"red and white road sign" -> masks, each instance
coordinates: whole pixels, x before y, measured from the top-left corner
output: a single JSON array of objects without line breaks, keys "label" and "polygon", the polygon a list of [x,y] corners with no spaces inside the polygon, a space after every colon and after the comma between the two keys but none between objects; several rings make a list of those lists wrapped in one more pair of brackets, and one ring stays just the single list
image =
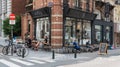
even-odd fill
[{"label": "red and white road sign", "polygon": [[14,23],[15,25],[15,15],[14,14],[10,14],[10,19],[9,24],[13,25]]}]

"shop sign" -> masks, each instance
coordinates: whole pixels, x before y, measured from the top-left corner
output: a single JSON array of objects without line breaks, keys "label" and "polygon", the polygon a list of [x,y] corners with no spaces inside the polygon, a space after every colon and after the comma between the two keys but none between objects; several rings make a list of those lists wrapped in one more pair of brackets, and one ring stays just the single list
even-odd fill
[{"label": "shop sign", "polygon": [[51,14],[49,14],[49,9],[51,8],[47,7],[43,7],[45,8],[41,8],[36,10],[31,11],[30,13],[33,18],[42,18],[40,17],[44,18],[42,17],[47,17]]}]

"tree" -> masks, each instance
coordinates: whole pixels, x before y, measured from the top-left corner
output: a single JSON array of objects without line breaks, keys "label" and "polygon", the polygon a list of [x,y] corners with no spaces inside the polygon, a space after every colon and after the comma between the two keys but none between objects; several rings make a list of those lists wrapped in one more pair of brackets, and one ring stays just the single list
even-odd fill
[{"label": "tree", "polygon": [[[16,16],[15,22],[16,22],[14,26],[13,24],[13,35],[16,36],[20,36],[21,34],[21,17],[20,16]],[[4,34],[6,35],[10,35],[11,33],[11,25],[9,23],[9,18],[6,18],[3,22],[3,26]]]}]

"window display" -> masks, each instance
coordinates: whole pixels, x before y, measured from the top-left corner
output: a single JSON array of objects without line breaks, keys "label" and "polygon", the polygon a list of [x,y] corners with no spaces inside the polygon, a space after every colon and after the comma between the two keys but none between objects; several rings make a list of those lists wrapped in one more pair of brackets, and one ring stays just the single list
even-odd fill
[{"label": "window display", "polygon": [[[69,44],[74,41],[73,40],[73,39],[77,39],[75,40],[77,41],[79,45],[86,45],[86,44],[89,40],[90,45],[91,43],[91,23],[88,22],[90,21],[86,21],[82,22],[80,21],[82,20],[76,21],[67,20],[65,24],[65,44]],[[82,29],[82,27],[83,27],[83,28]]]}]

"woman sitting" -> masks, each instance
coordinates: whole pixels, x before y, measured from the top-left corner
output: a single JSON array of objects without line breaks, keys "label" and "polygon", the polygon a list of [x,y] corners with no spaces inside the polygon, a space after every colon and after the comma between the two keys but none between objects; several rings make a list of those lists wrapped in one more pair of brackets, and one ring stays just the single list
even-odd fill
[{"label": "woman sitting", "polygon": [[32,46],[34,50],[38,50],[40,42],[38,41],[36,41],[38,40],[34,38],[32,41]]},{"label": "woman sitting", "polygon": [[43,46],[49,46],[48,39],[48,37],[46,35],[44,38]]}]

